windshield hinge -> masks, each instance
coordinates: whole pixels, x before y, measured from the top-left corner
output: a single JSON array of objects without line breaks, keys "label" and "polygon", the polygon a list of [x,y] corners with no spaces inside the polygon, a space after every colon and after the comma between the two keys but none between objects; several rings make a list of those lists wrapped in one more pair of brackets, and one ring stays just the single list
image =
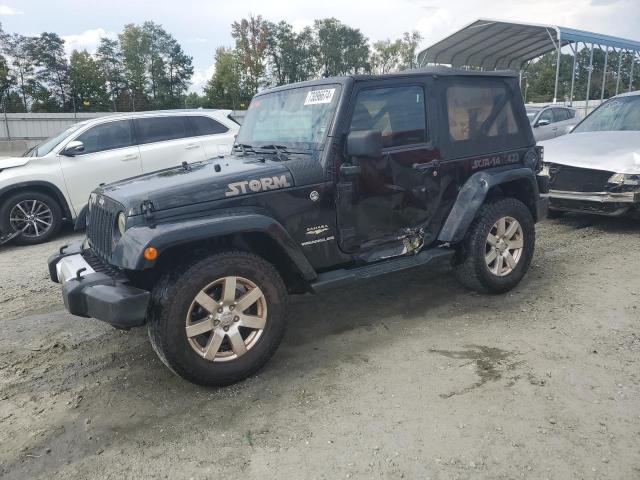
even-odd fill
[{"label": "windshield hinge", "polygon": [[141,203],[140,208],[142,213],[146,219],[153,219],[154,206],[152,202],[149,200],[145,200]]}]

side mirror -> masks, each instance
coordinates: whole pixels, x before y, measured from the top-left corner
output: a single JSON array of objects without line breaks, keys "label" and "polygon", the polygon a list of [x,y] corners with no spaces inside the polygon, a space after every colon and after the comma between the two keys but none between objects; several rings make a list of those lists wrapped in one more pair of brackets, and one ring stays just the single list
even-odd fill
[{"label": "side mirror", "polygon": [[379,130],[363,130],[361,131],[353,131],[348,134],[346,142],[346,154],[353,157],[359,157],[382,158],[382,132]]},{"label": "side mirror", "polygon": [[550,121],[545,119],[541,119],[536,122],[535,127],[544,126],[546,126],[550,124],[551,123]]},{"label": "side mirror", "polygon": [[84,152],[84,146],[83,142],[75,140],[77,141],[72,141],[68,143],[62,152],[63,155],[71,157],[80,154]]}]

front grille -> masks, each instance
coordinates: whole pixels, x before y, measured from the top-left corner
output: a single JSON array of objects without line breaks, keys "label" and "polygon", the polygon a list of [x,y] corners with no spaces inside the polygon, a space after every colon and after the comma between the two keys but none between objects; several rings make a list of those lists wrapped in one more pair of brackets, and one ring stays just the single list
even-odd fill
[{"label": "front grille", "polygon": [[86,230],[89,243],[93,252],[103,260],[109,261],[114,247],[114,236],[116,233],[116,219],[118,214],[124,210],[121,204],[107,197],[99,195],[92,194],[89,201],[89,208],[87,216],[87,226]]},{"label": "front grille", "polygon": [[550,163],[549,165],[550,189],[554,190],[580,192],[600,192],[606,190],[608,180],[615,172],[581,168]]},{"label": "front grille", "polygon": [[97,256],[93,249],[89,248],[90,249],[85,249],[82,253],[84,260],[92,267],[95,272],[102,273],[111,277],[114,278],[118,277],[120,275],[120,271],[115,267],[104,261],[104,260]]}]

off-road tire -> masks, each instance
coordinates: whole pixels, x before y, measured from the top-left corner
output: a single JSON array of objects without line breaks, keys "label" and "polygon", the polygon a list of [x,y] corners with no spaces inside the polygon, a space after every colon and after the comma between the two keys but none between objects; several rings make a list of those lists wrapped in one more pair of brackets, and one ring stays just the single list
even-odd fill
[{"label": "off-road tire", "polygon": [[46,232],[39,236],[27,236],[20,234],[12,239],[12,243],[23,245],[33,245],[43,243],[48,241],[55,237],[59,232],[63,223],[63,215],[62,210],[59,204],[55,199],[48,195],[37,191],[29,190],[25,190],[10,196],[4,200],[0,206],[0,229],[5,235],[9,235],[15,232],[10,221],[10,213],[15,205],[26,200],[35,200],[43,203],[50,209],[52,221],[51,227]]},{"label": "off-road tire", "polygon": [[[163,363],[176,374],[193,383],[208,386],[226,386],[247,378],[263,366],[275,352],[285,332],[288,297],[286,288],[277,270],[268,262],[254,254],[238,251],[230,251],[215,254],[164,275],[154,287],[147,317],[147,329],[153,348]],[[239,276],[250,280],[261,289],[266,299],[268,312],[266,326],[256,344],[243,355],[227,362],[212,362],[197,354],[189,343],[185,328],[185,324],[190,305],[199,291],[215,280],[229,276]]]},{"label": "off-road tire", "polygon": [[[481,208],[478,215],[472,223],[467,232],[464,239],[458,247],[454,263],[454,273],[459,282],[465,287],[478,292],[499,294],[509,291],[517,285],[526,273],[533,257],[535,242],[535,225],[530,211],[522,202],[513,198],[504,198],[493,202],[484,204]],[[514,218],[520,223],[523,233],[523,250],[520,258],[513,271],[504,276],[498,276],[491,272],[485,260],[487,238],[493,226],[499,219],[508,216]]]}]

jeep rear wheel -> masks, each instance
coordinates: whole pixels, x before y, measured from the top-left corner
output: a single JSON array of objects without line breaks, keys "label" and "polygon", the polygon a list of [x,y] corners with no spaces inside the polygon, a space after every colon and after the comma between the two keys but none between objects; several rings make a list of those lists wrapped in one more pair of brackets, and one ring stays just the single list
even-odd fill
[{"label": "jeep rear wheel", "polygon": [[528,208],[521,202],[511,197],[484,205],[469,229],[462,244],[458,246],[455,270],[458,280],[465,286],[473,290],[495,293],[503,293],[510,290],[518,284],[527,271],[533,255],[535,243],[535,232],[534,221]]},{"label": "jeep rear wheel", "polygon": [[259,369],[275,352],[284,334],[287,296],[283,281],[273,266],[258,256],[242,252],[228,252],[214,255],[197,262],[183,270],[164,277],[154,289],[148,317],[148,331],[152,344],[162,361],[177,374],[194,383],[212,386],[224,386],[244,379]]}]

